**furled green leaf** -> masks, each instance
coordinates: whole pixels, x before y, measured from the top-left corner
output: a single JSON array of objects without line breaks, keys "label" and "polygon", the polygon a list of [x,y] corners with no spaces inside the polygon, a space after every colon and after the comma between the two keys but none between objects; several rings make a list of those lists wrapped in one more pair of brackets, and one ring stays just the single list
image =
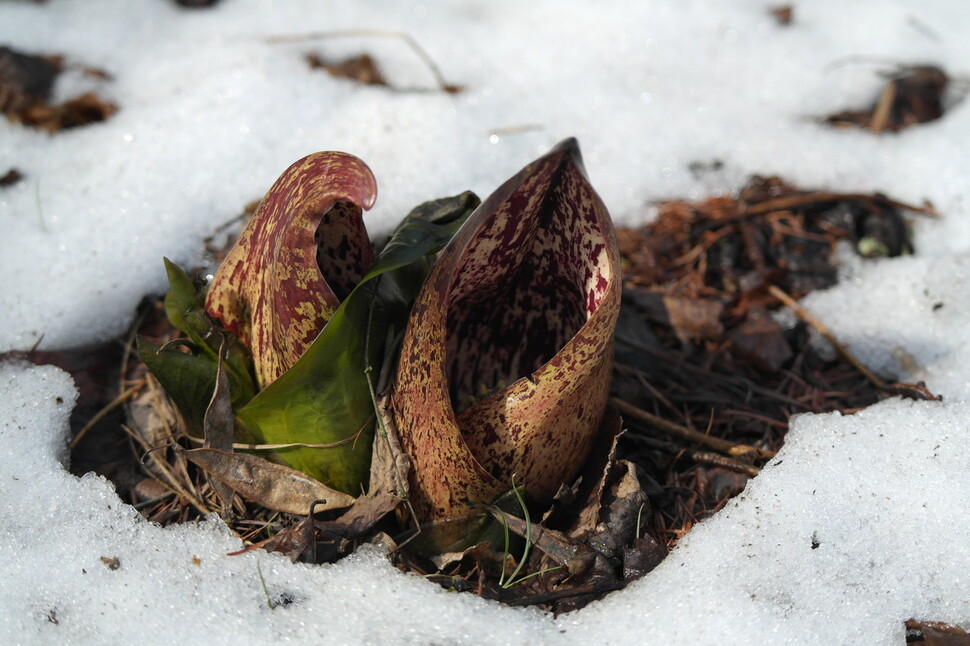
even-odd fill
[{"label": "furled green leaf", "polygon": [[[410,212],[393,232],[382,250],[377,261],[366,275],[365,280],[372,278],[382,273],[414,264],[426,273],[432,263],[431,254],[438,251],[449,241],[471,213],[480,203],[479,198],[470,190],[455,196],[434,200],[421,204]],[[415,296],[421,287],[421,283],[412,286]]]},{"label": "furled green leaf", "polygon": [[[198,343],[202,340],[195,338],[202,335],[195,325],[190,325],[186,319],[187,313],[198,307],[197,295],[195,287],[187,275],[179,266],[172,262],[167,258],[163,258],[169,285],[169,292],[165,295],[164,303],[166,314],[171,324],[192,338]],[[214,359],[216,355],[214,351],[210,351],[210,356]]]},{"label": "furled green leaf", "polygon": [[[216,386],[217,364],[205,356],[186,353],[176,349],[151,342],[139,336],[135,342],[139,356],[172,399],[182,416],[189,433],[197,437],[202,437],[205,414]],[[241,384],[232,372],[227,372],[230,391],[234,406],[242,406],[251,396],[245,385]]]},{"label": "furled green leaf", "polygon": [[612,340],[620,303],[620,265],[614,230],[606,208],[587,180],[575,140],[567,140],[508,180],[474,212],[434,264],[411,313],[390,398],[400,442],[411,458],[410,499],[420,521],[459,518],[496,499],[515,479],[534,501],[549,501],[562,483],[574,477],[589,452],[607,401],[612,361]]},{"label": "furled green leaf", "polygon": [[256,390],[252,372],[252,361],[248,352],[237,339],[218,329],[203,309],[194,284],[180,267],[165,258],[164,260],[169,284],[169,291],[166,295],[164,302],[166,313],[169,320],[176,328],[188,335],[200,355],[215,363],[221,350],[227,369],[233,374],[234,389],[233,400],[238,406],[250,399]]}]

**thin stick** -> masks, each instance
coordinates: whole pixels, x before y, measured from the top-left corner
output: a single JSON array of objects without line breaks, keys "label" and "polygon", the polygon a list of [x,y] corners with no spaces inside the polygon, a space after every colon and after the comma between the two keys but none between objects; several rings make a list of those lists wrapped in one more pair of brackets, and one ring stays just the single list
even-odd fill
[{"label": "thin stick", "polygon": [[[322,444],[293,443],[275,444],[257,444],[233,443],[231,447],[235,450],[255,451],[268,450],[272,451],[291,448],[300,448],[323,449],[335,448],[355,442],[361,432],[359,431],[352,436],[334,443]],[[186,435],[186,436],[191,443],[200,445],[204,443],[204,440]]]},{"label": "thin stick", "polygon": [[492,128],[486,133],[490,136],[498,136],[513,135],[533,131],[541,130],[545,127],[540,124],[524,124],[520,125]]},{"label": "thin stick", "polygon": [[725,223],[750,216],[763,214],[781,210],[789,210],[796,207],[805,206],[826,202],[866,200],[875,200],[902,209],[938,218],[938,213],[930,206],[919,207],[905,203],[883,196],[849,193],[839,193],[824,191],[819,191],[805,194],[784,196],[744,206],[742,211],[738,215],[725,217],[721,221]]},{"label": "thin stick", "polygon": [[789,295],[775,285],[769,285],[768,290],[772,295],[794,311],[797,316],[815,329],[835,348],[838,353],[872,383],[876,388],[885,389],[885,383],[854,357],[831,333],[828,329],[810,313],[802,307]]},{"label": "thin stick", "polygon": [[900,66],[901,60],[885,56],[863,55],[846,55],[836,59],[827,64],[821,69],[822,73],[828,73],[849,65],[863,64],[870,65],[882,65],[886,66],[893,65]]},{"label": "thin stick", "polygon": [[726,440],[705,434],[654,415],[616,397],[611,397],[610,402],[616,406],[622,414],[650,425],[668,434],[690,442],[694,442],[723,453],[730,455],[753,452],[765,457],[775,456],[773,452]]},{"label": "thin stick", "polygon": [[760,469],[756,466],[735,461],[718,454],[704,451],[689,451],[688,453],[692,460],[699,463],[707,464],[727,469],[753,477],[759,475]]},{"label": "thin stick", "polygon": [[744,417],[760,421],[763,423],[783,429],[788,429],[788,424],[779,420],[774,419],[764,415],[748,411],[731,409],[721,411],[723,414],[738,417]]},{"label": "thin stick", "polygon": [[148,476],[178,496],[185,499],[203,515],[211,512],[202,501],[179,484],[177,477],[171,472],[168,465],[162,460],[158,459],[152,454],[153,450],[167,448],[163,446],[151,448],[140,435],[123,423],[120,427],[135,441],[139,443],[159,470],[158,474],[150,470],[147,471]]},{"label": "thin stick", "polygon": [[[187,470],[187,461],[181,453],[176,452],[173,458],[175,463],[171,465],[152,455],[153,460],[159,469],[168,470],[170,465],[173,468],[177,467],[181,473],[183,486],[199,501],[204,501],[203,495],[198,491]],[[146,383],[153,401],[152,406],[157,411],[162,410],[165,394],[158,381],[149,373],[146,377]],[[165,420],[163,424],[170,444],[175,442],[175,435],[171,426]],[[173,472],[172,477],[176,477]]]},{"label": "thin stick", "polygon": [[624,373],[635,377],[640,384],[651,393],[651,395],[672,411],[677,412],[678,410],[668,398],[663,393],[650,383],[649,379],[638,369],[620,362],[614,361],[614,369],[618,372]]},{"label": "thin stick", "polygon": [[889,120],[892,104],[896,95],[897,85],[897,81],[890,81],[885,87],[876,106],[870,119],[868,126],[871,131],[877,133],[885,130]]}]

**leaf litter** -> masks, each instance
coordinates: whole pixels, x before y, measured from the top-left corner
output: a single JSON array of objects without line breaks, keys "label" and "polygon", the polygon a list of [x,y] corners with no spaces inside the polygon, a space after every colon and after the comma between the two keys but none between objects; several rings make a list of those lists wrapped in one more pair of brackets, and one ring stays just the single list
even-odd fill
[{"label": "leaf litter", "polygon": [[[791,414],[837,410],[849,414],[893,394],[932,398],[922,385],[875,384],[841,355],[830,356],[811,341],[809,322],[784,323],[782,293],[796,299],[837,282],[837,246],[848,245],[871,256],[896,255],[912,251],[906,217],[935,215],[930,205],[906,206],[879,194],[865,195],[799,190],[780,179],[755,177],[736,196],[711,198],[701,202],[671,201],[656,205],[657,218],[646,227],[617,230],[623,266],[624,295],[618,328],[611,400],[624,419],[608,414],[596,445],[579,478],[560,489],[549,509],[530,511],[522,499],[509,494],[488,510],[491,540],[433,560],[401,529],[406,506],[400,502],[409,467],[387,414],[374,440],[374,468],[368,493],[340,508],[303,515],[293,508],[276,511],[237,496],[227,523],[250,547],[283,552],[295,560],[327,563],[350,553],[360,543],[377,542],[387,547],[396,566],[455,590],[466,590],[512,605],[534,605],[557,613],[575,610],[649,572],[693,525],[720,509],[782,445]],[[65,365],[82,385],[82,410],[90,418],[98,408],[110,407],[95,431],[74,447],[73,467],[110,473],[121,495],[149,519],[167,526],[219,510],[223,505],[205,473],[188,457],[200,440],[187,433],[170,401],[133,353],[131,340],[80,353],[26,353],[29,359]],[[135,327],[138,333],[161,345],[179,335],[166,319],[162,300],[145,301]],[[95,464],[105,438],[137,456],[126,478],[108,464]],[[85,389],[92,377],[118,379],[117,388]],[[80,416],[71,422],[76,433],[87,421]]]},{"label": "leaf litter", "polygon": [[941,67],[925,64],[921,65],[902,65],[891,71],[883,74],[886,80],[882,89],[873,104],[866,108],[845,110],[826,116],[823,123],[836,127],[859,127],[875,133],[886,132],[897,132],[915,125],[937,120],[943,116],[946,110],[961,99],[966,87],[955,93],[953,80]]},{"label": "leaf litter", "polygon": [[269,44],[287,44],[350,38],[361,38],[395,40],[400,41],[418,58],[432,76],[435,83],[435,88],[413,87],[400,87],[390,82],[383,73],[374,57],[366,52],[341,60],[334,60],[330,57],[316,52],[308,52],[303,56],[310,68],[324,70],[334,77],[347,79],[366,85],[375,85],[402,92],[417,92],[438,91],[450,94],[457,94],[463,91],[465,87],[447,81],[437,64],[428,52],[408,32],[362,28],[354,29],[323,31],[304,34],[289,34],[276,36],[266,39]]},{"label": "leaf litter", "polygon": [[106,120],[118,110],[117,106],[103,99],[93,92],[85,92],[60,103],[52,103],[51,99],[57,78],[68,69],[79,69],[86,77],[103,80],[111,77],[103,70],[92,68],[80,68],[68,64],[62,56],[56,55],[43,56],[25,53],[0,45],[0,111],[12,122],[42,129],[50,133]]}]

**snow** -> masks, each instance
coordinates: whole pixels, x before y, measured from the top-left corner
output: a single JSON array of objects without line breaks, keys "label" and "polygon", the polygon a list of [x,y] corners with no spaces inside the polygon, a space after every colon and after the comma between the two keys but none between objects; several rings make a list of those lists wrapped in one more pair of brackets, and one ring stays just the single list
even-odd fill
[{"label": "snow", "polygon": [[[67,417],[77,395],[69,377],[55,368],[0,363],[0,524],[0,643],[229,642],[515,644],[651,643],[900,643],[908,617],[970,624],[970,515],[970,409],[970,337],[968,333],[970,102],[956,103],[943,119],[892,136],[824,129],[816,117],[869,102],[882,84],[876,73],[898,64],[935,63],[961,76],[970,57],[970,10],[957,0],[919,3],[818,0],[795,5],[795,23],[783,29],[769,13],[770,2],[707,3],[689,0],[590,4],[560,1],[314,3],[225,0],[213,10],[184,11],[167,2],[53,0],[43,4],[11,0],[0,5],[0,42],[24,51],[65,54],[72,64],[105,68],[113,78],[99,81],[73,70],[57,89],[62,98],[92,88],[122,108],[110,121],[51,136],[0,121],[0,174],[15,166],[27,179],[0,191],[0,350],[78,347],[110,338],[128,327],[140,297],[164,290],[163,255],[188,266],[202,260],[203,239],[263,192],[289,163],[314,150],[339,149],[359,155],[375,170],[381,193],[367,223],[381,234],[419,201],[472,189],[484,196],[516,170],[566,136],[578,136],[591,178],[619,223],[642,222],[654,200],[735,191],[751,173],[778,174],[801,186],[847,191],[881,191],[908,202],[932,201],[944,217],[915,223],[915,256],[854,265],[837,288],[810,296],[804,303],[874,369],[897,378],[923,379],[946,403],[888,401],[852,416],[798,416],[777,459],[721,512],[699,525],[652,574],[601,602],[557,619],[533,610],[507,608],[397,572],[373,549],[331,566],[306,567],[266,553],[226,557],[241,544],[217,521],[163,529],[147,523],[98,476],[75,477],[64,470]],[[307,68],[302,55],[312,50],[336,59],[369,50],[395,86],[427,92],[364,87]],[[343,35],[299,43],[269,43],[268,37],[364,28],[408,32],[464,93],[439,93],[428,69],[400,38]],[[259,576],[273,598],[293,601],[270,610]]]}]

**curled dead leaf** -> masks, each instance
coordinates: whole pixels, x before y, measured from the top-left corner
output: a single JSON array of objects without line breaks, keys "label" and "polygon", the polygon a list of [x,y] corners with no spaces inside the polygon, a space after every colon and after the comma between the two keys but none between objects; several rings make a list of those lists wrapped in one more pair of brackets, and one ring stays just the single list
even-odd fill
[{"label": "curled dead leaf", "polygon": [[[216,385],[205,413],[203,422],[204,438],[203,448],[212,448],[231,453],[233,449],[234,427],[234,418],[229,383],[226,370],[222,358],[226,344],[224,340],[218,355]],[[208,481],[220,500],[222,517],[227,518],[231,512],[233,497],[233,490],[227,485],[215,478],[210,477]]]},{"label": "curled dead leaf", "polygon": [[225,484],[244,497],[267,508],[286,513],[306,515],[312,503],[318,502],[315,509],[319,511],[348,507],[354,503],[354,497],[332,489],[301,472],[251,454],[230,452],[207,448],[186,450],[178,449],[189,460],[201,468],[210,476]]}]

